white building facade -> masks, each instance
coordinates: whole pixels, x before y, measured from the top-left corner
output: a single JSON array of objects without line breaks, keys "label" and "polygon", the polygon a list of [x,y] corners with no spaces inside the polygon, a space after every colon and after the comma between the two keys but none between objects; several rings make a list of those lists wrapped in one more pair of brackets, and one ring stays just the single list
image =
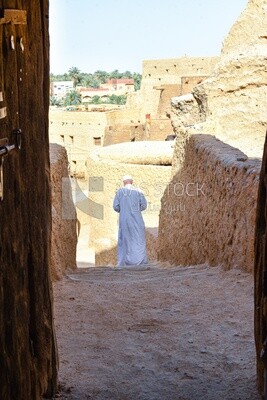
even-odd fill
[{"label": "white building facade", "polygon": [[67,93],[75,89],[74,88],[73,81],[54,81],[56,82],[51,82],[51,96],[55,97],[57,99],[61,99],[65,97]]}]

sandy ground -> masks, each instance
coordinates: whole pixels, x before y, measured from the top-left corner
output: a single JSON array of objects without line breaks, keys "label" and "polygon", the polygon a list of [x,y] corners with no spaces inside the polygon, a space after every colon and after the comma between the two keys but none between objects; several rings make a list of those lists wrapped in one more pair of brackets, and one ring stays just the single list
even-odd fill
[{"label": "sandy ground", "polygon": [[254,311],[253,276],[238,270],[224,271],[219,267],[213,268],[204,265],[188,267],[172,267],[166,264],[151,264],[147,267],[115,269],[94,267],[94,251],[87,247],[88,225],[83,225],[79,240],[77,264],[79,269],[53,285],[54,291],[55,321],[58,345],[60,366],[59,370],[60,390],[56,398],[62,399],[101,400],[260,400],[256,387],[255,351],[253,325]]},{"label": "sandy ground", "polygon": [[155,264],[147,267],[117,269],[109,268],[83,268],[54,284],[55,318],[60,364],[59,375],[61,390],[56,397],[61,399],[128,400],[258,400],[255,379],[255,353],[253,327],[253,277],[238,270],[224,271],[218,267],[210,268],[206,266],[184,267],[173,267]]}]

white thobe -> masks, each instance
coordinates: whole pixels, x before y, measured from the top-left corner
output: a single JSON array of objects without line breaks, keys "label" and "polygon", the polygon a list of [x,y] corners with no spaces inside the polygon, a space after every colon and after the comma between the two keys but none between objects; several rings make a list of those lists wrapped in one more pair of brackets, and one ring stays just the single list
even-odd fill
[{"label": "white thobe", "polygon": [[117,191],[113,203],[114,210],[119,213],[118,249],[118,266],[129,265],[138,265],[147,263],[145,228],[144,222],[141,211],[145,210],[147,207],[147,202],[143,193],[140,189],[136,188],[130,184],[128,184]]}]

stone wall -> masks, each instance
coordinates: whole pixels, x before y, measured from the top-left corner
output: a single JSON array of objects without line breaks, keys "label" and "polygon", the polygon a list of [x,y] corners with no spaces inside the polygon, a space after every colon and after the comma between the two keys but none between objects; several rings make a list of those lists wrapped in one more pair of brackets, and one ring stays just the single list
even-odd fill
[{"label": "stone wall", "polygon": [[50,144],[51,185],[52,197],[52,229],[51,252],[51,258],[50,267],[52,279],[55,280],[60,279],[66,272],[76,268],[77,222],[75,207],[72,200],[70,179],[68,173],[68,160],[66,150],[62,146],[55,144]]},{"label": "stone wall", "polygon": [[181,148],[177,142],[175,154],[180,161],[176,162],[177,167],[173,172],[172,180],[165,191],[161,204],[159,231],[159,259],[182,265],[191,265],[205,263],[212,265],[223,265],[226,269],[239,268],[252,273],[254,258],[253,250],[256,202],[261,160],[250,160],[241,152],[209,135],[193,135],[185,140]]},{"label": "stone wall", "polygon": [[88,238],[90,247],[94,247],[96,255],[96,265],[116,265],[116,253],[118,226],[118,214],[114,211],[112,206],[116,190],[122,185],[121,179],[124,174],[132,174],[134,181],[134,185],[139,187],[143,190],[148,202],[148,209],[143,212],[146,228],[148,255],[154,259],[157,255],[156,243],[158,222],[160,206],[160,200],[166,186],[170,180],[171,168],[171,163],[173,152],[173,142],[147,142],[136,142],[122,143],[101,148],[95,149],[90,155],[88,163],[89,198],[87,211],[90,221],[90,238]]}]

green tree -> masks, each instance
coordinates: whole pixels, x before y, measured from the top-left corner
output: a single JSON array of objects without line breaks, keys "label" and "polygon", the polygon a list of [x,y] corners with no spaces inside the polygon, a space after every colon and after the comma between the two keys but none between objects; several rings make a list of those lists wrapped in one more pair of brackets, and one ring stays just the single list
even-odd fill
[{"label": "green tree", "polygon": [[105,83],[109,78],[109,73],[105,71],[100,70],[96,70],[98,71],[95,71],[94,76],[96,80],[100,83]]},{"label": "green tree", "polygon": [[100,88],[99,87],[100,85],[98,80],[96,79],[94,75],[90,74],[83,74],[82,81],[81,79],[81,84],[86,87]]},{"label": "green tree", "polygon": [[57,81],[66,81],[71,80],[70,76],[66,73],[62,74],[55,75],[57,74],[50,73],[50,82]]},{"label": "green tree", "polygon": [[120,79],[123,75],[124,74],[120,73],[117,69],[113,71],[110,73],[110,79]]},{"label": "green tree", "polygon": [[100,96],[96,95],[94,95],[91,100],[91,104],[102,104],[102,101]]},{"label": "green tree", "polygon": [[81,73],[79,69],[75,67],[71,67],[68,72],[68,73],[70,77],[73,82],[74,88],[76,88],[77,84],[80,82],[81,78]]},{"label": "green tree", "polygon": [[128,78],[129,79],[133,78],[133,74],[129,71],[128,70],[123,73],[123,78]]},{"label": "green tree", "polygon": [[58,99],[54,96],[50,96],[50,105],[53,106],[60,106],[62,105],[62,101]]},{"label": "green tree", "polygon": [[139,73],[133,73],[134,85],[135,91],[139,90],[141,86],[142,75]]},{"label": "green tree", "polygon": [[97,88],[103,83],[110,79],[122,79],[120,78],[134,79],[134,84],[135,90],[139,90],[140,88],[142,76],[141,74],[136,72],[132,73],[130,71],[120,72],[117,69],[111,72],[107,72],[102,70],[98,70],[93,73],[88,73],[80,72],[78,68],[74,67],[69,69],[69,72],[61,75],[56,75],[52,73],[50,75],[50,81],[64,81],[73,80],[75,88],[78,82],[84,86],[89,87],[93,87]]},{"label": "green tree", "polygon": [[127,96],[125,95],[118,95],[120,96],[113,94],[110,96],[108,96],[108,103],[113,104],[122,105],[126,104]]},{"label": "green tree", "polygon": [[64,104],[65,102],[65,106],[73,105],[77,105],[81,104],[82,99],[81,98],[81,94],[75,90],[73,90],[66,94]]}]

